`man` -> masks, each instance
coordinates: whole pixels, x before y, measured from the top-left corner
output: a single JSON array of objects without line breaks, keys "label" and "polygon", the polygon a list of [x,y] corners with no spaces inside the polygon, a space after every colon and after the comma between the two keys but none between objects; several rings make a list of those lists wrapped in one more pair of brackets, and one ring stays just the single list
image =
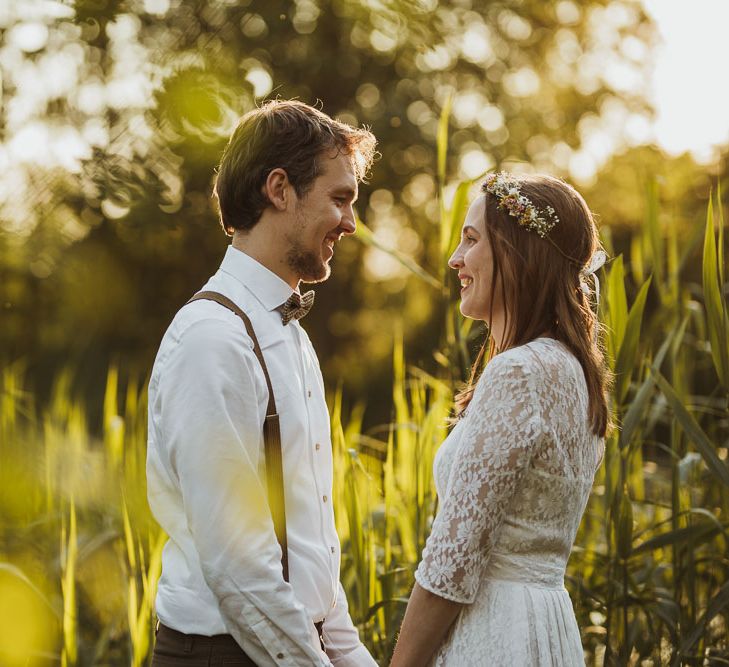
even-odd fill
[{"label": "man", "polygon": [[[296,319],[306,310],[310,297],[299,298],[299,282],[319,282],[327,279],[336,242],[355,231],[353,207],[361,180],[372,162],[376,140],[371,133],[339,123],[312,107],[296,101],[271,101],[243,116],[222,157],[215,184],[222,226],[233,239],[219,270],[202,289],[224,295],[233,307],[202,298],[187,304],[176,315],[162,341],[149,384],[148,498],[154,515],[170,538],[164,549],[156,605],[159,622],[153,664],[299,665],[375,666],[349,616],[339,576],[340,550],[331,507],[332,459],[329,421],[318,360],[308,337]],[[263,429],[269,397],[266,376],[236,306],[249,318],[269,375],[280,423],[287,549],[280,547],[269,507]],[[288,569],[281,564],[284,551],[288,556]]]}]

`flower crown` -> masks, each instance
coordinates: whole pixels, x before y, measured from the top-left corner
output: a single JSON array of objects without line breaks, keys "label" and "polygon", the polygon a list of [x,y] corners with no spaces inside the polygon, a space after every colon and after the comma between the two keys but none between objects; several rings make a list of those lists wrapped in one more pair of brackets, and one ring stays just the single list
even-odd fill
[{"label": "flower crown", "polygon": [[551,230],[559,221],[555,211],[550,205],[543,210],[538,209],[531,200],[520,192],[518,180],[506,172],[491,173],[486,177],[483,186],[483,191],[495,197],[499,208],[506,210],[508,214],[516,219],[519,225],[530,231],[536,232],[540,237],[545,238]]}]

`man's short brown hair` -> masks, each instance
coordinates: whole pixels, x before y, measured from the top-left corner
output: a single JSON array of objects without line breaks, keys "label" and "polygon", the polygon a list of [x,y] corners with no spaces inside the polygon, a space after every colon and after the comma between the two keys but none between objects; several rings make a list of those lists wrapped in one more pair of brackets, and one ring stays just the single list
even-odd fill
[{"label": "man's short brown hair", "polygon": [[296,100],[272,100],[242,116],[222,156],[215,181],[214,194],[218,200],[221,224],[228,235],[237,230],[248,230],[254,226],[269,203],[263,192],[263,187],[270,172],[277,167],[285,170],[291,183],[299,197],[304,196],[322,170],[320,160],[321,154],[334,151],[351,155],[358,180],[363,180],[372,163],[375,153],[376,139],[369,130],[355,128],[331,118],[316,108]]}]

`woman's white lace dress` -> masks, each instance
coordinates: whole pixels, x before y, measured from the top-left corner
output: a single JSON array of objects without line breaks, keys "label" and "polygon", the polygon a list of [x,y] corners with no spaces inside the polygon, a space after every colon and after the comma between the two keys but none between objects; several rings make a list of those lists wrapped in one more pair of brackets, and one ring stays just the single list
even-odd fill
[{"label": "woman's white lace dress", "polygon": [[565,568],[602,454],[604,442],[591,432],[588,420],[588,395],[583,371],[577,359],[562,343],[548,337],[503,352],[492,359],[479,380],[470,406],[436,454],[434,470],[440,506],[415,577],[422,587],[442,597],[466,604],[431,664],[436,666],[583,667],[585,663],[578,628],[571,602],[564,585]]}]

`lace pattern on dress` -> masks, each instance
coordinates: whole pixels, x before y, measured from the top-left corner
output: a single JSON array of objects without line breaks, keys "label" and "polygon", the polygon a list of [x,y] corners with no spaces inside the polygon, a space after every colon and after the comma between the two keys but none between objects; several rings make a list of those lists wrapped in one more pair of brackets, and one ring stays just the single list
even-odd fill
[{"label": "lace pattern on dress", "polygon": [[578,361],[562,344],[551,339],[540,339],[500,354],[490,361],[479,380],[466,416],[458,423],[438,453],[434,466],[440,506],[415,577],[421,586],[445,598],[464,603],[473,603],[492,551],[508,554],[529,554],[537,542],[549,543],[540,547],[547,559],[556,558],[557,565],[565,566],[601,454],[601,442],[590,431],[587,415],[588,403],[586,383]]}]

